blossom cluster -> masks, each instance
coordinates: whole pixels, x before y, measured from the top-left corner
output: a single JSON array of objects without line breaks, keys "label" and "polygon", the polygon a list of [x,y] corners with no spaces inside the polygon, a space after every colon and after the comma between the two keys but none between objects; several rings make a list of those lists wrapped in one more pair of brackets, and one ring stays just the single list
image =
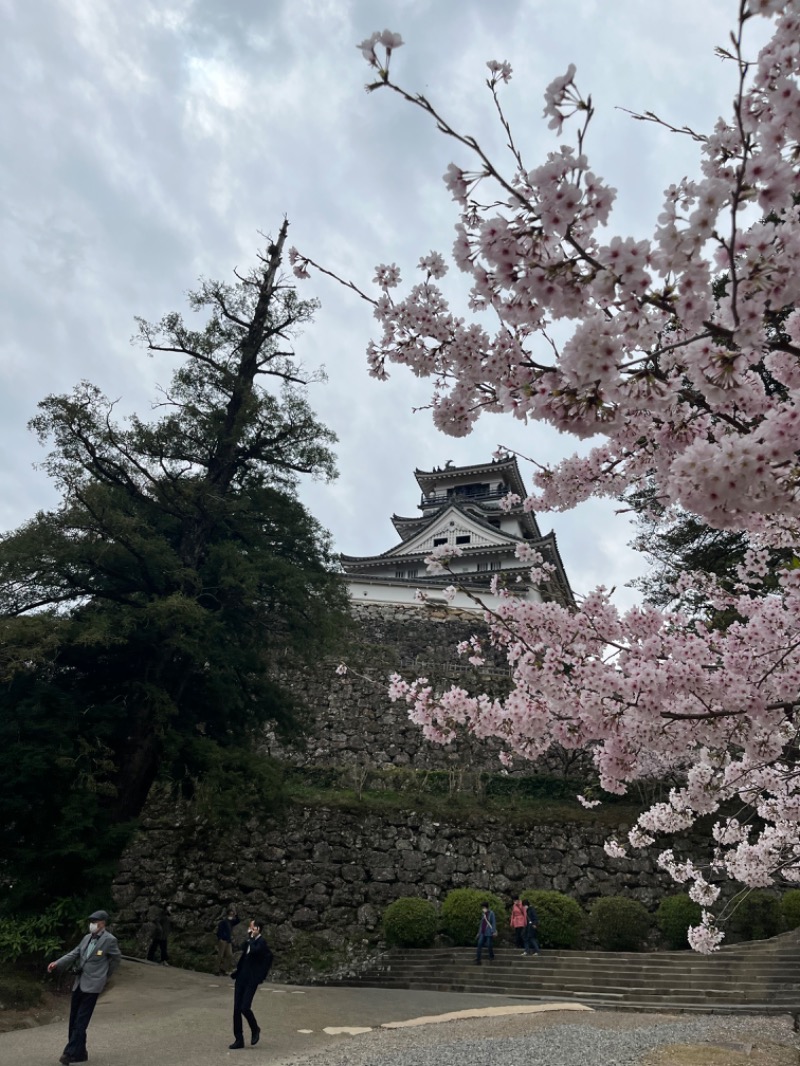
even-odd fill
[{"label": "blossom cluster", "polygon": [[[723,938],[712,913],[725,875],[749,887],[800,880],[800,777],[796,753],[800,731],[800,569],[775,570],[768,548],[796,557],[800,513],[800,0],[745,0],[725,50],[735,82],[733,109],[706,134],[690,131],[702,148],[700,174],[668,185],[651,237],[605,236],[616,194],[591,167],[585,146],[593,104],[578,88],[574,66],[547,87],[543,115],[556,134],[577,122],[575,144],[562,144],[533,167],[524,162],[509,133],[513,163],[507,172],[490,160],[474,139],[455,132],[425,97],[401,90],[388,76],[389,39],[377,34],[360,46],[387,88],[421,109],[476,156],[475,170],[451,163],[443,179],[459,211],[451,260],[469,278],[471,311],[492,310],[499,324],[494,331],[452,312],[438,282],[447,266],[435,251],[418,262],[423,275],[402,294],[396,266],[378,266],[373,310],[381,335],[368,345],[369,370],[381,379],[397,364],[435,382],[431,405],[436,426],[453,437],[466,435],[485,411],[546,423],[578,438],[600,437],[590,451],[534,473],[535,495],[507,498],[505,508],[567,509],[594,495],[618,497],[648,478],[665,510],[683,508],[716,528],[743,531],[752,543],[734,593],[697,574],[684,579],[734,622],[723,629],[709,627],[690,614],[637,607],[621,614],[603,588],[587,596],[578,610],[508,595],[487,615],[493,646],[505,652],[514,678],[510,694],[502,699],[393,678],[390,691],[430,739],[446,743],[462,729],[504,741],[505,757],[540,758],[552,745],[592,751],[603,789],[622,794],[633,781],[670,774],[682,783],[638,819],[625,844],[609,841],[608,853],[620,856],[712,816],[714,853],[710,869],[662,853],[661,864],[705,910],[689,939],[696,950],[713,951]],[[773,20],[773,35],[752,63],[744,52],[747,22],[756,16]],[[488,84],[505,127],[497,87],[511,78],[511,67],[492,59]],[[452,553],[445,551],[428,559],[431,572],[447,572]],[[548,568],[522,551],[534,581],[545,581]],[[295,254],[294,273],[305,277],[313,261]],[[559,346],[547,330],[555,319],[567,328]],[[494,184],[497,195],[476,197],[477,184]],[[375,57],[379,40],[388,53],[384,66]],[[725,814],[736,800],[739,818]]]}]

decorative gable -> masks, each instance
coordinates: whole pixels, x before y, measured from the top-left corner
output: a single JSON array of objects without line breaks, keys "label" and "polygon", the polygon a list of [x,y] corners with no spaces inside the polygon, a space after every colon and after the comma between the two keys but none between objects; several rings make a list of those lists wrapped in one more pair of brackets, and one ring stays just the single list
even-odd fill
[{"label": "decorative gable", "polygon": [[474,521],[461,510],[454,506],[446,509],[439,514],[423,529],[386,553],[386,558],[416,554],[429,555],[434,548],[442,546],[457,547],[463,550],[478,548],[512,548],[518,541],[499,530],[494,531],[478,521]]}]

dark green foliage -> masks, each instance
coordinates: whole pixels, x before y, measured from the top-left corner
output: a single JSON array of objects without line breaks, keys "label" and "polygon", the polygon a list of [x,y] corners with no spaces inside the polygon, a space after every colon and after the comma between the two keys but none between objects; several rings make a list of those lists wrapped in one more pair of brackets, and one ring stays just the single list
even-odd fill
[{"label": "dark green foliage", "polygon": [[383,929],[386,942],[391,946],[407,948],[423,948],[432,946],[438,929],[439,921],[435,906],[432,902],[414,897],[403,897],[395,901],[386,908],[383,917]]},{"label": "dark green foliage", "polygon": [[502,797],[528,799],[574,800],[576,795],[585,791],[589,783],[582,779],[557,777],[543,774],[524,778],[514,778],[499,774],[484,774],[485,786],[485,794],[489,799]]},{"label": "dark green foliage", "polygon": [[666,897],[661,901],[656,912],[656,923],[663,936],[666,943],[672,950],[681,950],[689,947],[687,936],[688,928],[700,924],[702,908],[690,898],[687,894],[681,893]]},{"label": "dark green foliage", "polygon": [[71,897],[58,899],[44,910],[34,915],[19,913],[0,917],[0,962],[15,963],[22,959],[35,961],[38,966],[62,953],[65,945],[70,941],[78,941],[85,931],[85,920],[87,915],[97,908],[96,903]]},{"label": "dark green foliage", "polygon": [[597,899],[590,910],[589,921],[589,929],[605,951],[640,951],[652,927],[652,918],[643,904],[638,901],[622,897],[606,897]]},{"label": "dark green foliage", "polygon": [[0,1010],[15,1010],[22,1011],[37,1007],[43,1002],[43,987],[42,980],[35,977],[16,968],[8,968],[2,967],[0,971]]},{"label": "dark green foliage", "polygon": [[170,772],[183,796],[191,800],[193,816],[202,818],[219,828],[231,827],[250,817],[257,817],[278,811],[286,801],[283,766],[274,760],[250,750],[237,747],[223,747],[208,739],[191,739],[180,748],[187,761],[170,767]]},{"label": "dark green foliage", "polygon": [[484,890],[464,888],[450,891],[441,905],[441,930],[457,946],[475,945],[481,919],[481,904],[488,901],[490,908],[494,911],[499,935],[507,923],[507,914],[503,900],[498,896]]},{"label": "dark green foliage", "polygon": [[293,333],[309,321],[315,305],[300,301],[278,276],[286,225],[265,260],[233,286],[207,281],[190,298],[191,309],[207,316],[198,329],[190,329],[176,313],[155,324],[139,323],[144,345],[178,364],[151,421],[115,421],[114,404],[86,382],[69,395],[46,397],[32,426],[51,449],[44,465],[61,493],[61,504],[0,539],[0,775],[6,784],[0,794],[0,910],[18,906],[11,894],[33,906],[70,888],[96,883],[109,871],[155,779],[166,774],[192,782],[227,758],[234,767],[268,719],[284,730],[297,727],[293,704],[277,680],[285,656],[295,663],[331,647],[346,622],[346,598],[325,533],[296,497],[299,475],[333,476],[332,435],[316,421],[305,400],[303,374],[289,351]]},{"label": "dark green foliage", "polygon": [[[651,484],[625,496],[625,503],[637,514],[638,532],[631,546],[648,557],[651,568],[648,573],[630,583],[642,592],[646,601],[660,608],[679,608],[701,615],[713,628],[724,629],[739,618],[731,612],[713,609],[700,592],[690,589],[676,597],[672,589],[678,578],[690,572],[713,575],[725,591],[733,592],[738,581],[737,569],[744,561],[751,544],[746,533],[712,528],[690,513],[676,509],[666,513]],[[793,553],[789,551],[774,551],[770,553],[771,570],[763,579],[759,594],[765,595],[777,588],[779,573],[792,564]]]},{"label": "dark green foliage", "polygon": [[587,917],[575,899],[556,891],[538,890],[528,890],[522,893],[522,898],[535,908],[539,921],[538,936],[540,946],[553,949],[560,948],[571,949],[577,947]]},{"label": "dark green foliage", "polygon": [[800,927],[800,889],[791,889],[784,893],[781,898],[780,905],[783,928],[787,930],[792,930]]},{"label": "dark green foliage", "polygon": [[777,935],[782,931],[783,921],[780,897],[766,890],[756,889],[748,892],[736,904],[731,915],[731,928],[738,936],[747,941],[767,939]]}]

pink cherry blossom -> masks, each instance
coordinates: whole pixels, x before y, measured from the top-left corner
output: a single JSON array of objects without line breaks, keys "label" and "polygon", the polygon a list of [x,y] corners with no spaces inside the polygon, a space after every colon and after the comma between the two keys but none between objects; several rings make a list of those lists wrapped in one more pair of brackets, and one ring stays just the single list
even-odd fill
[{"label": "pink cherry blossom", "polygon": [[[699,172],[668,184],[650,236],[608,233],[616,194],[591,167],[587,148],[594,105],[579,88],[573,64],[545,90],[544,117],[557,136],[574,127],[574,144],[559,143],[542,159],[527,163],[515,149],[510,173],[495,163],[474,139],[457,131],[426,97],[402,89],[389,77],[388,58],[401,41],[384,30],[358,46],[380,77],[370,88],[387,88],[421,110],[474,157],[450,165],[443,180],[457,207],[452,262],[469,278],[469,311],[492,310],[496,328],[453,312],[436,282],[446,271],[445,257],[432,251],[418,261],[425,278],[401,294],[398,266],[378,266],[373,297],[356,288],[372,305],[379,333],[368,345],[369,372],[384,380],[397,364],[432,382],[433,423],[448,435],[465,436],[484,413],[503,414],[527,423],[544,422],[594,446],[549,468],[535,467],[531,497],[507,496],[503,510],[567,510],[594,496],[620,497],[646,479],[654,486],[666,518],[683,508],[714,527],[744,533],[750,546],[730,588],[703,574],[683,574],[676,584],[676,603],[689,590],[735,621],[720,631],[689,610],[661,610],[645,605],[622,613],[602,587],[587,595],[577,608],[515,596],[493,581],[499,605],[485,612],[493,653],[505,653],[513,682],[503,699],[392,677],[389,691],[433,742],[449,743],[459,728],[503,743],[502,761],[539,758],[552,746],[591,752],[602,789],[621,795],[636,781],[668,778],[677,782],[666,798],[644,811],[624,844],[609,840],[605,850],[616,858],[706,823],[712,825],[705,862],[662,849],[658,862],[704,909],[702,922],[688,934],[695,951],[713,951],[724,937],[718,885],[725,876],[747,888],[800,882],[800,566],[800,203],[800,0],[746,0],[724,51],[734,61],[712,67],[715,76],[729,78],[734,106],[708,132],[690,131],[701,151]],[[515,145],[497,96],[497,83],[511,77],[506,64],[490,60],[488,87],[508,141]],[[772,21],[772,37],[755,56],[745,37],[754,14]],[[536,586],[549,580],[549,564],[523,544],[518,552]],[[448,573],[458,552],[445,546],[427,558],[430,573]],[[293,249],[290,262],[299,278],[318,265]],[[478,666],[484,658],[482,645],[467,640],[458,650]],[[556,346],[548,329],[555,320],[562,330]],[[791,562],[775,567],[775,551]],[[667,126],[650,112],[639,117]]]}]

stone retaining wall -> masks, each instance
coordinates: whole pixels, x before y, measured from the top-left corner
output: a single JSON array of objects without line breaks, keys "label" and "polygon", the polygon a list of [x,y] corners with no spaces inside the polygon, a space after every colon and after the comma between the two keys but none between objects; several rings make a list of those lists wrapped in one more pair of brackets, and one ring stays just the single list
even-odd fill
[{"label": "stone retaining wall", "polygon": [[[283,669],[277,678],[291,691],[307,718],[305,741],[289,745],[267,731],[265,749],[276,757],[298,766],[362,766],[366,768],[406,768],[444,770],[458,767],[498,773],[500,744],[464,735],[445,747],[424,740],[421,729],[409,721],[407,705],[390,701],[387,694],[389,674],[396,672],[409,679],[424,675],[439,690],[453,684],[502,696],[509,687],[509,669],[502,656],[489,657],[486,668],[476,669],[456,653],[456,645],[474,635],[488,632],[480,616],[422,607],[363,606],[354,608],[357,621],[345,658],[350,670],[344,678],[336,675],[337,660],[327,659],[314,668]],[[513,774],[576,772],[575,753],[554,753],[534,764],[520,760],[511,768]]]},{"label": "stone retaining wall", "polygon": [[114,887],[117,928],[129,933],[143,927],[149,907],[163,900],[171,904],[175,931],[213,932],[224,906],[233,901],[243,916],[263,916],[278,947],[290,945],[299,933],[322,934],[333,942],[376,934],[385,905],[406,894],[438,901],[455,887],[484,888],[508,896],[516,889],[552,889],[567,893],[586,905],[599,895],[627,895],[653,908],[664,893],[676,888],[655,865],[652,853],[620,861],[610,859],[602,848],[610,828],[578,823],[531,826],[505,824],[495,816],[459,821],[406,812],[379,814],[327,809],[290,808],[274,822],[244,824],[233,833],[215,830],[163,795],[153,801],[143,827],[122,858]]}]

